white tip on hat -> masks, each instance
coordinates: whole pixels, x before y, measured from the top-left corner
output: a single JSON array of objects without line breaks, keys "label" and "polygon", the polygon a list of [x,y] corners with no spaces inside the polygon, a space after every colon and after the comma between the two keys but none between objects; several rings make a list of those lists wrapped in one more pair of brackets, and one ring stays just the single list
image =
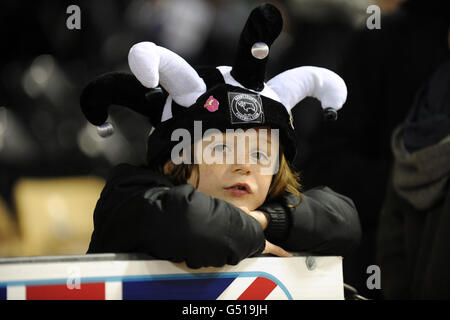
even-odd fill
[{"label": "white tip on hat", "polygon": [[97,126],[97,131],[98,135],[104,138],[106,138],[110,136],[114,133],[114,128],[112,124],[108,122],[105,122],[105,123],[99,126]]},{"label": "white tip on hat", "polygon": [[251,52],[253,56],[254,57],[261,60],[267,57],[269,53],[269,47],[266,43],[262,42],[257,42],[252,46],[251,51]]}]

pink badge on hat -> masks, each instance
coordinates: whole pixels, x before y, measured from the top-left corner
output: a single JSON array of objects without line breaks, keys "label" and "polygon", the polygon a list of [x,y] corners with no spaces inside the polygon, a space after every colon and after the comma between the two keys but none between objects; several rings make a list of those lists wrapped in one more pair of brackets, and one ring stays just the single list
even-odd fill
[{"label": "pink badge on hat", "polygon": [[219,101],[212,96],[210,96],[207,100],[204,106],[208,111],[213,112],[217,111],[219,106]]}]

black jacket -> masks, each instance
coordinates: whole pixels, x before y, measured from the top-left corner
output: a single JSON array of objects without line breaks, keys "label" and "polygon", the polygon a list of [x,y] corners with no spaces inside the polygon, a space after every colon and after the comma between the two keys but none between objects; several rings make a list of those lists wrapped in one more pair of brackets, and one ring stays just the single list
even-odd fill
[{"label": "black jacket", "polygon": [[98,202],[94,214],[94,229],[88,253],[145,253],[157,258],[178,262],[185,261],[189,267],[234,265],[243,259],[260,254],[264,250],[266,238],[287,250],[309,252],[326,255],[344,255],[358,244],[360,237],[360,228],[359,219],[352,200],[336,193],[327,187],[306,191],[303,195],[301,204],[294,208],[287,208],[288,203],[297,203],[298,198],[290,193],[277,202],[265,203],[260,209],[269,213],[270,219],[265,235],[259,222],[233,205],[223,200],[212,197],[194,189],[192,185],[187,184],[175,186],[168,179],[147,168],[123,164],[116,167],[109,178]]}]

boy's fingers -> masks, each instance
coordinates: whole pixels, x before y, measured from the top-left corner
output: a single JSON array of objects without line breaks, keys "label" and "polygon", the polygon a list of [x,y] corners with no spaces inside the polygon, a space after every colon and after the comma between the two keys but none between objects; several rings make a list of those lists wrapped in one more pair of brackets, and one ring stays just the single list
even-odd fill
[{"label": "boy's fingers", "polygon": [[276,256],[283,257],[291,257],[294,256],[290,253],[286,251],[280,247],[278,246],[273,246],[275,247],[274,251]]}]

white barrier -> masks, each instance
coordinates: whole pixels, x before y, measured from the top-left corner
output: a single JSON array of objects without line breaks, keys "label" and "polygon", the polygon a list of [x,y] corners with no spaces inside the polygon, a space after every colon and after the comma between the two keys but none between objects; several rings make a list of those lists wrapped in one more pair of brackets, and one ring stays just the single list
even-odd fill
[{"label": "white barrier", "polygon": [[133,255],[97,254],[93,255],[16,258],[0,259],[0,300],[19,300],[23,299],[54,300],[72,299],[121,300],[137,299],[142,300],[152,299],[162,300],[247,300],[298,300],[303,299],[326,300],[344,299],[344,288],[342,268],[342,257],[297,256],[288,258],[270,257],[247,258],[234,266],[227,265],[220,268],[210,268],[190,269],[183,263],[173,263],[161,260],[153,260],[149,257]]}]

